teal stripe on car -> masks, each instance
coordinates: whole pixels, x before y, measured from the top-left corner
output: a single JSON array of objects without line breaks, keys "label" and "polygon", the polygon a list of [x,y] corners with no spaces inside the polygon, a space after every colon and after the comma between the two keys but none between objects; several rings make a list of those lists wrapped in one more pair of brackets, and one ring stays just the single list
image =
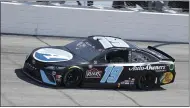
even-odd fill
[{"label": "teal stripe on car", "polygon": [[[41,77],[43,82],[48,83],[46,84],[56,85],[56,82],[51,82],[48,78],[43,70],[40,70]],[[55,78],[54,77],[54,79],[55,79]]]}]

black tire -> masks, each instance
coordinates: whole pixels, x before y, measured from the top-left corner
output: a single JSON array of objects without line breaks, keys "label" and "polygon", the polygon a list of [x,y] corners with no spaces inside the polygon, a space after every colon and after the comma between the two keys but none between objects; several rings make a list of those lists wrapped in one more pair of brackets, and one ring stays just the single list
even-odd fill
[{"label": "black tire", "polygon": [[81,74],[83,74],[82,71],[82,70],[75,68],[71,69],[69,69],[65,74],[63,78],[63,82],[65,87],[70,88],[80,87],[78,86],[81,84],[82,78],[83,75]]},{"label": "black tire", "polygon": [[156,82],[156,75],[152,72],[148,73],[147,73],[143,75],[139,76],[138,80],[137,81],[137,88],[141,90],[149,90],[153,89],[156,85],[155,80]]}]

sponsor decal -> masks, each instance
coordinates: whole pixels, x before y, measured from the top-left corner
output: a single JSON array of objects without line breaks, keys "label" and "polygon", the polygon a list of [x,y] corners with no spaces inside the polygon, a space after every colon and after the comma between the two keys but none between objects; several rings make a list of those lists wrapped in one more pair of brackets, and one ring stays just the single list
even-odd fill
[{"label": "sponsor decal", "polygon": [[74,56],[70,53],[66,51],[60,49],[48,48],[41,48],[43,49],[38,49],[38,50],[34,52],[33,57],[37,60],[43,62],[54,62],[67,61],[72,59],[73,57]]},{"label": "sponsor decal", "polygon": [[167,72],[165,73],[164,73],[160,80],[161,83],[165,84],[169,83],[173,80],[173,76],[172,72]]},{"label": "sponsor decal", "polygon": [[55,70],[55,66],[46,66],[48,67],[44,67],[44,69],[53,70]]},{"label": "sponsor decal", "polygon": [[32,65],[30,63],[26,63],[26,67],[32,71],[37,70],[37,68],[36,68]]},{"label": "sponsor decal", "polygon": [[155,70],[155,72],[165,72],[167,70]]},{"label": "sponsor decal", "polygon": [[64,67],[58,67],[60,66],[56,67],[58,66],[54,67],[58,70],[62,70],[66,68]]},{"label": "sponsor decal", "polygon": [[91,69],[86,71],[86,74],[85,78],[101,78],[102,73],[103,72],[96,69],[97,68],[93,68]]},{"label": "sponsor decal", "polygon": [[48,67],[44,67],[44,69],[51,70],[62,70],[66,67],[53,66],[46,66]]},{"label": "sponsor decal", "polygon": [[36,62],[33,58],[32,63],[33,64],[37,63]]},{"label": "sponsor decal", "polygon": [[88,68],[92,69],[90,68],[94,67],[92,65],[88,65]]},{"label": "sponsor decal", "polygon": [[129,68],[129,71],[137,71],[142,70],[140,71],[147,70],[165,70],[166,68],[166,66],[154,66],[148,65],[146,66],[135,66],[131,68]]},{"label": "sponsor decal", "polygon": [[135,83],[135,79],[134,78],[130,78],[127,80],[125,80],[120,83],[121,84],[129,85],[133,85]]},{"label": "sponsor decal", "polygon": [[57,82],[61,82],[62,78],[61,80],[62,76],[63,75],[56,75],[56,80]]}]

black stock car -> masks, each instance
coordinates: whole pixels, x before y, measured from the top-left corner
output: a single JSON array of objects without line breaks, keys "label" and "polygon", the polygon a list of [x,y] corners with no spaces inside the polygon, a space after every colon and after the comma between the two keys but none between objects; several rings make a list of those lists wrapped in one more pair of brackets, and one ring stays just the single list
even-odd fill
[{"label": "black stock car", "polygon": [[84,40],[78,40],[64,46],[57,46],[43,47],[33,50],[31,54],[27,57],[23,68],[23,72],[28,76],[40,82],[48,84],[57,86],[74,87],[80,86],[82,84],[99,84],[97,85],[109,84],[113,86],[119,87],[127,85],[129,86],[133,85],[140,89],[151,89],[156,85],[160,86],[161,85],[168,84],[174,82],[175,76],[175,68],[174,59],[170,56],[162,51],[150,46],[144,49],[139,48],[117,37],[105,36],[90,36]]}]

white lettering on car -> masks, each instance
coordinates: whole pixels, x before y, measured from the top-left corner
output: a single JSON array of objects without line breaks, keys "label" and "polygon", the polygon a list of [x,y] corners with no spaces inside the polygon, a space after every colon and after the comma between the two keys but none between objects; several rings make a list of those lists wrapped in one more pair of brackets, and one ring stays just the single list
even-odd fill
[{"label": "white lettering on car", "polygon": [[129,71],[133,71],[144,70],[165,70],[166,68],[166,66],[154,66],[148,65],[146,66],[135,66],[131,68],[129,68]]},{"label": "white lettering on car", "polygon": [[98,39],[101,44],[102,44],[105,49],[107,48],[114,47],[129,47],[129,45],[124,41],[122,39],[110,37],[100,37],[96,36],[98,37],[93,37],[94,40],[97,40]]},{"label": "white lettering on car", "polygon": [[97,70],[96,68],[92,68],[92,69],[86,71],[86,75],[85,78],[101,78],[102,71]]}]

